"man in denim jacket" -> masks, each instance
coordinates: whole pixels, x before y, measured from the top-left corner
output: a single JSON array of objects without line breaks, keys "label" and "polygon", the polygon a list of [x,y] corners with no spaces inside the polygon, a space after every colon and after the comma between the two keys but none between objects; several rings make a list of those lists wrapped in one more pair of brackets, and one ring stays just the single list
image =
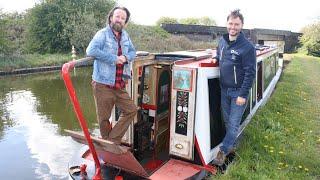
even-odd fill
[{"label": "man in denim jacket", "polygon": [[[130,13],[126,7],[114,7],[109,13],[106,27],[98,31],[88,46],[87,51],[87,56],[95,57],[93,68],[92,85],[96,108],[97,118],[99,123],[101,138],[114,142],[117,146],[121,144],[121,140],[137,112],[137,108],[128,94],[125,89],[126,83],[129,78],[131,78],[131,64],[135,57],[135,49],[130,39],[128,34],[124,29],[130,17]],[[121,113],[118,121],[113,128],[109,120],[114,104],[120,109]]]},{"label": "man in denim jacket", "polygon": [[234,10],[227,18],[227,26],[228,34],[223,35],[218,45],[216,58],[219,62],[220,72],[221,100],[221,107],[226,129],[226,134],[222,142],[222,145],[216,157],[213,161],[214,164],[221,165],[224,163],[226,155],[228,155],[233,148],[239,129],[241,120],[245,110],[249,93],[256,75],[256,52],[254,46],[246,39],[241,31],[243,24],[243,16],[238,10]]}]

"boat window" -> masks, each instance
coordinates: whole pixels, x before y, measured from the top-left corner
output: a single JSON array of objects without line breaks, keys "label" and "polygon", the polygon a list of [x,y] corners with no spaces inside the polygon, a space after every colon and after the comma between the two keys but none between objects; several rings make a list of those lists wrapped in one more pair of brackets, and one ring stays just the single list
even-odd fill
[{"label": "boat window", "polygon": [[169,107],[170,93],[170,82],[171,78],[170,75],[169,70],[165,70],[161,72],[158,82],[158,96],[157,109],[157,113],[159,114],[163,112],[168,111]]},{"label": "boat window", "polygon": [[261,60],[259,63],[258,61],[257,68],[257,102],[258,102],[262,99],[263,95],[262,84],[263,86],[262,71],[263,73],[262,67],[263,69],[263,64]]}]

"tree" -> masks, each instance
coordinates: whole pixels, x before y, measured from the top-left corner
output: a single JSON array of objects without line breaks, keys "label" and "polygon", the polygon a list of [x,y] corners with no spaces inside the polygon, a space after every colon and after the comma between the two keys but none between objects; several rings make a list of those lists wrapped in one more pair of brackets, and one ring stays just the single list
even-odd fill
[{"label": "tree", "polygon": [[198,18],[190,17],[188,18],[184,18],[179,21],[181,24],[194,25],[199,25],[200,23],[199,19]]},{"label": "tree", "polygon": [[319,21],[313,24],[311,24],[303,28],[302,31],[303,34],[301,38],[300,37],[300,41],[302,44],[302,49],[305,50],[308,55],[319,56],[320,56],[320,19]]},{"label": "tree", "polygon": [[10,42],[8,38],[7,25],[8,21],[9,20],[5,19],[5,14],[2,13],[1,8],[0,11],[0,54],[8,54],[9,49],[10,45],[9,46]]},{"label": "tree", "polygon": [[211,26],[215,26],[216,24],[215,20],[210,18],[211,17],[204,16],[206,17],[203,17],[199,18],[199,23],[200,25]]},{"label": "tree", "polygon": [[59,4],[51,3],[42,3],[37,5],[28,12],[27,17],[27,39],[26,44],[28,52],[51,53],[62,51],[65,49],[70,48],[67,37],[61,36],[63,33],[63,20],[65,20],[63,10]]},{"label": "tree", "polygon": [[158,19],[156,23],[157,26],[160,26],[162,24],[177,24],[178,22],[179,21],[175,18],[169,17],[162,17]]},{"label": "tree", "polygon": [[87,14],[83,14],[79,13],[76,15],[74,15],[68,18],[68,22],[64,25],[65,29],[64,28],[65,32],[70,32],[66,35],[68,36],[70,40],[70,44],[81,50],[82,53],[84,53],[86,49],[87,46],[97,30],[98,30],[96,20],[93,13]]},{"label": "tree", "polygon": [[[107,14],[115,4],[115,0],[45,0],[28,11],[27,18],[27,37],[26,46],[29,52],[50,53],[61,52],[70,52],[71,44],[81,49],[84,49],[84,43],[88,43],[87,41],[88,37],[95,33],[96,29],[104,27],[106,23],[106,16]],[[84,24],[84,21],[90,24]],[[83,33],[79,34],[83,29]],[[78,27],[80,26],[87,26],[85,27]],[[88,15],[90,17],[84,17]]]},{"label": "tree", "polygon": [[184,18],[179,21],[181,24],[194,25],[199,25],[212,26],[216,25],[216,24],[215,20],[212,19],[206,16],[199,18],[192,17],[186,18]]}]

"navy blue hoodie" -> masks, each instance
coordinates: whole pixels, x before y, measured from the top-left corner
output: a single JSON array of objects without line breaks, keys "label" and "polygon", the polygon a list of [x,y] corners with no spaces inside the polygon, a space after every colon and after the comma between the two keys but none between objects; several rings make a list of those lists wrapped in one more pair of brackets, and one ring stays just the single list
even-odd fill
[{"label": "navy blue hoodie", "polygon": [[244,36],[242,32],[238,35],[236,40],[232,42],[229,41],[229,35],[227,34],[223,35],[219,42],[217,50],[217,54],[216,58],[219,62],[220,72],[220,83],[223,88],[240,88],[240,96],[247,99],[249,92],[250,88],[251,88],[256,75],[256,52],[254,47]]}]

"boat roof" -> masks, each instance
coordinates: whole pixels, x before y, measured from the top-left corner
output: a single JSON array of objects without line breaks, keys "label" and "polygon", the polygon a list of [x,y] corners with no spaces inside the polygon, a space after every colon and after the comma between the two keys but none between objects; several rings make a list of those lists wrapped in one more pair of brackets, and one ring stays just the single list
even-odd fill
[{"label": "boat roof", "polygon": [[[198,60],[205,59],[213,56],[210,54],[209,53],[209,49],[208,51],[204,50],[195,50],[193,51],[178,51],[166,53],[163,53],[163,55],[172,55],[183,56],[187,58],[193,58],[194,60]],[[210,48],[210,52],[212,51]]]},{"label": "boat roof", "polygon": [[[215,67],[219,65],[212,63],[212,57],[216,57],[216,49],[201,49],[203,50],[198,50],[180,51],[176,51],[172,52],[155,54],[155,60],[165,60],[174,61],[174,64],[179,66],[192,68],[207,67]],[[259,47],[260,48],[256,48],[256,53],[257,57],[262,56],[262,55],[275,50],[278,48],[274,47],[270,47],[264,46],[263,48]]]}]

